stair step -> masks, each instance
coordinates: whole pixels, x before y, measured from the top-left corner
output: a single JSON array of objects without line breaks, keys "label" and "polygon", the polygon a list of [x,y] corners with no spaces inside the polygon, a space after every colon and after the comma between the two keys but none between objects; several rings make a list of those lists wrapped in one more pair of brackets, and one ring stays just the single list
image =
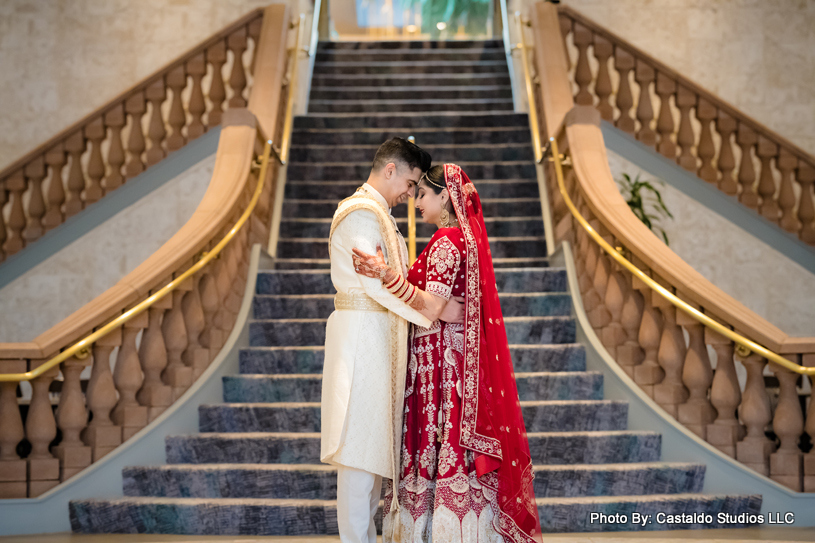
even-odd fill
[{"label": "stair step", "polygon": [[[434,163],[438,164],[450,162],[475,161],[479,162],[492,161],[534,161],[534,154],[532,145],[528,142],[491,145],[420,145],[432,156]],[[291,147],[290,162],[315,162],[319,163],[334,162],[371,161],[375,155],[379,145],[308,145]],[[481,191],[482,181],[480,177],[476,182],[481,198],[487,197]],[[535,179],[523,182],[538,187]],[[362,181],[357,180],[351,192],[360,185]],[[511,184],[518,180],[510,180]]]},{"label": "stair step", "polygon": [[[320,401],[307,402],[272,402],[228,403],[199,406],[199,431],[206,432],[320,432]],[[625,430],[627,421],[627,402],[604,400],[576,400],[542,401],[521,401],[522,410],[527,431],[580,431]]]},{"label": "stair step", "polygon": [[[216,498],[289,499],[336,499],[336,467],[324,464],[178,464],[159,466],[134,466],[123,468],[123,495],[135,497],[158,496],[170,498]],[[701,492],[705,468],[704,464],[652,462],[653,463],[555,466],[534,465],[536,496],[540,498],[595,496],[603,495],[620,496]]]},{"label": "stair step", "polygon": [[509,99],[493,99],[477,98],[475,99],[438,100],[427,99],[401,100],[339,100],[335,99],[323,100],[311,100],[309,104],[309,113],[345,113],[356,112],[360,113],[381,112],[399,112],[404,111],[411,112],[420,111],[424,112],[477,111],[512,111],[514,107],[513,101]]},{"label": "stair step", "polygon": [[[314,295],[256,295],[253,301],[254,319],[313,318],[327,318],[334,310],[334,294],[316,294]],[[571,297],[565,293],[498,293],[504,317],[521,316],[566,316],[571,314]]]},{"label": "stair step", "polygon": [[[489,217],[485,219],[488,237],[543,236],[543,223],[539,215],[524,217]],[[327,238],[330,232],[331,218],[288,217],[281,220],[279,237],[284,238],[306,237]],[[287,184],[287,192],[298,190],[301,196],[308,190],[307,197],[312,198],[320,194],[321,190],[325,194],[331,192],[334,188],[330,182],[324,186],[316,183],[299,187],[293,184]],[[421,238],[430,238],[437,230],[436,225],[418,221],[416,225],[416,235]],[[407,233],[407,218],[399,218],[396,223],[405,238]],[[348,190],[336,190],[337,197],[353,194],[356,187],[349,187]],[[530,191],[524,190],[527,194],[513,194],[513,196],[527,197]],[[524,187],[529,184],[522,184],[513,187]],[[536,192],[537,186],[533,185]],[[508,192],[513,192],[507,187]]]},{"label": "stair step", "polygon": [[[324,345],[325,338],[326,319],[276,319],[252,321],[249,325],[249,336],[250,346]],[[575,341],[575,323],[571,317],[557,316],[548,317],[508,317],[504,319],[508,342],[515,344],[548,344],[571,343]]]},{"label": "stair step", "polygon": [[441,128],[425,128],[396,125],[378,128],[368,128],[346,129],[342,127],[323,129],[296,128],[292,134],[292,145],[378,145],[396,136],[405,138],[413,135],[420,146],[436,144],[445,145],[484,145],[508,143],[531,143],[531,137],[528,125],[479,127],[479,129],[451,127]]},{"label": "stair step", "polygon": [[[524,217],[539,214],[541,210],[539,198],[533,197],[531,198],[498,198],[494,199],[486,198],[481,200],[482,208],[485,217],[493,218],[502,217]],[[289,198],[284,202],[281,216],[285,219],[298,217],[305,218],[328,218],[333,217],[340,199],[297,199]],[[398,219],[407,217],[407,206],[399,205],[392,209],[393,216]]]},{"label": "stair step", "polygon": [[368,87],[364,86],[356,87],[321,87],[312,89],[310,97],[309,111],[314,100],[405,100],[442,99],[447,100],[470,99],[512,99],[512,85],[480,85],[468,87],[448,86],[431,86],[423,87],[417,86],[407,87]]},{"label": "stair step", "polygon": [[[318,180],[367,179],[371,170],[371,160],[363,162],[290,162],[288,166],[288,179],[295,180]],[[536,173],[534,161],[529,160],[519,161],[487,162],[470,162],[460,161],[456,162],[471,179],[491,178],[500,179],[510,179],[514,178],[535,179]],[[484,209],[485,216],[494,214]],[[333,215],[333,211],[328,216]]]},{"label": "stair step", "polygon": [[647,463],[595,464],[534,466],[535,482],[535,495],[540,498],[595,496],[612,496],[689,493],[702,491],[705,469],[705,464],[688,463],[649,462]]},{"label": "stair step", "polygon": [[[759,514],[762,498],[758,495],[708,495],[707,494],[679,494],[635,496],[616,496],[557,498],[538,498],[537,502],[542,531],[546,533],[569,532],[591,532],[692,529],[715,528],[735,528],[747,526],[743,524],[718,524],[718,512],[735,515],[746,513]],[[685,522],[673,524],[656,522],[656,516],[661,513],[667,515],[697,514],[710,515],[711,523],[701,522]],[[626,521],[603,521],[602,517],[592,522],[591,513],[600,513],[608,515],[620,514],[626,516]],[[633,514],[650,515],[650,523],[643,526],[632,522]]]},{"label": "stair step", "polygon": [[151,533],[197,535],[265,535],[288,536],[324,534],[337,534],[336,511],[336,501],[323,500],[261,499],[168,498],[158,497],[128,497],[109,500],[72,500],[69,505],[72,531],[82,533]]},{"label": "stair step", "polygon": [[494,72],[478,73],[422,73],[357,74],[335,74],[315,73],[312,78],[312,89],[327,87],[333,88],[342,86],[353,87],[365,86],[402,87],[410,86],[423,87],[437,85],[441,87],[458,86],[465,88],[473,86],[499,86],[512,85],[508,72],[505,68]]},{"label": "stair step", "polygon": [[[285,197],[295,199],[332,199],[341,200],[353,194],[362,183],[358,180],[350,181],[290,181],[286,183]],[[477,188],[480,198],[484,199],[507,198],[539,198],[539,189],[536,180],[520,179],[516,180],[477,180]],[[493,234],[495,226],[507,220],[514,222],[515,217],[487,217],[493,223],[488,223],[487,227],[494,226],[487,233],[491,235],[510,235],[497,233]],[[435,225],[425,224],[420,221],[417,225],[417,232],[427,231],[431,235],[436,229]],[[539,212],[538,215],[527,217],[537,223],[536,233],[543,233],[541,216]],[[322,237],[327,237],[327,230],[331,220],[330,216],[322,218],[326,222],[326,234]],[[406,232],[406,218],[400,224],[401,231]],[[439,162],[455,162],[449,160]]]},{"label": "stair step", "polygon": [[[323,367],[324,347],[290,347],[258,347],[242,349],[240,355],[240,374],[321,374]],[[510,345],[510,352],[515,370],[519,372],[554,371],[584,371],[586,367],[585,360],[585,348],[580,344],[546,345]]]},{"label": "stair step", "polygon": [[[301,270],[326,269],[330,268],[330,261],[326,258],[319,259],[305,258],[290,258],[286,259],[278,258],[275,262],[275,269],[282,270]],[[528,258],[493,258],[493,266],[495,269],[502,268],[516,268],[521,267],[538,268],[548,266],[548,259],[544,257],[530,257]]]},{"label": "stair step", "polygon": [[[307,536],[337,534],[336,513],[336,500],[261,499],[125,497],[111,500],[72,500],[69,505],[72,530],[79,533],[147,533],[209,535],[248,535]],[[662,495],[561,498],[537,498],[537,504],[542,530],[547,533],[565,532],[659,530],[744,527],[748,524],[718,524],[718,514],[722,513],[735,517],[741,513],[759,515],[762,498],[758,495],[667,494]],[[667,515],[709,515],[711,523],[688,522],[673,524],[663,524],[653,521],[659,513]],[[590,513],[625,514],[628,522],[591,522]],[[643,527],[632,522],[634,512],[650,516],[651,523]],[[381,503],[375,517],[378,532],[381,532]]]},{"label": "stair step", "polygon": [[[271,433],[256,432],[252,433],[208,433],[193,435],[171,435],[166,438],[166,461],[171,464],[230,463],[266,463],[307,464],[319,463],[320,447],[320,433]],[[542,464],[597,464],[659,461],[661,438],[660,434],[652,432],[616,431],[577,431],[573,432],[529,432],[528,436],[533,463]]]},{"label": "stair step", "polygon": [[[520,236],[518,237],[492,237],[489,243],[492,255],[497,258],[515,258],[524,256],[535,255],[546,256],[546,242],[544,236]],[[328,238],[279,238],[277,248],[277,255],[283,258],[329,258]],[[416,238],[416,250],[419,255],[424,249],[431,238]]]},{"label": "stair step", "polygon": [[[256,294],[327,294],[336,292],[331,281],[329,270],[262,270],[258,272],[256,287]],[[498,292],[511,293],[534,292],[567,292],[568,288],[565,269],[553,267],[545,268],[521,268],[501,268],[495,270],[496,282]]]},{"label": "stair step", "polygon": [[318,45],[318,52],[328,51],[373,50],[433,50],[440,49],[447,50],[452,49],[456,50],[477,48],[486,49],[496,49],[503,50],[504,45],[502,39],[491,39],[487,40],[426,40],[422,41],[412,40],[388,40],[356,41],[321,41]]},{"label": "stair step", "polygon": [[[294,117],[294,129],[322,129],[341,128],[345,130],[378,128],[392,130],[396,127],[403,129],[426,128],[456,128],[521,127],[528,128],[528,115],[524,113],[501,112],[493,113],[486,112],[468,113],[440,113],[433,115],[427,115],[423,113],[408,113],[400,112],[395,114],[385,113],[364,115],[352,114],[311,114]],[[343,75],[342,80],[349,81],[354,79]],[[365,176],[359,179],[367,178],[367,171]],[[488,176],[479,176],[483,178]]]},{"label": "stair step", "polygon": [[410,74],[463,74],[486,73],[494,74],[508,71],[506,59],[496,60],[473,61],[467,60],[437,60],[387,61],[381,62],[365,60],[361,61],[325,61],[314,64],[314,75],[382,75],[397,74],[401,75]]},{"label": "stair step", "polygon": [[358,62],[362,61],[379,62],[385,61],[389,62],[422,61],[426,62],[451,60],[464,61],[478,61],[489,60],[506,62],[506,52],[501,48],[493,48],[476,47],[472,48],[444,49],[376,49],[341,50],[327,50],[319,51],[316,56],[316,63],[329,62]]}]

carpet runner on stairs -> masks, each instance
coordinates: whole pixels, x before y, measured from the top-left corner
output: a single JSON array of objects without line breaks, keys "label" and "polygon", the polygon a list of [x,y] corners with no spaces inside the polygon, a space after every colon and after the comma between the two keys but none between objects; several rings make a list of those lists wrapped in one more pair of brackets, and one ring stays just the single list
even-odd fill
[{"label": "carpet runner on stairs", "polygon": [[[367,178],[373,153],[390,136],[412,136],[432,154],[434,163],[457,162],[475,183],[482,198],[501,300],[536,474],[535,487],[544,532],[632,530],[636,525],[590,522],[589,513],[676,513],[759,512],[760,496],[703,495],[704,464],[660,462],[661,439],[659,433],[627,430],[628,403],[603,399],[603,374],[586,370],[585,348],[576,342],[565,270],[548,267],[537,181],[527,115],[513,112],[511,89],[502,41],[444,42],[336,42],[320,44],[314,72],[308,116],[296,117],[276,268],[259,272],[250,331],[250,347],[240,352],[240,374],[223,378],[224,403],[199,406],[199,434],[166,436],[167,465],[127,467],[123,473],[124,499],[72,501],[70,508],[72,527],[76,532],[280,535],[336,534],[336,469],[319,463],[320,396],[325,322],[333,308],[333,290],[328,271],[327,236],[335,206]],[[418,224],[419,252],[433,234],[433,226]],[[393,210],[399,225],[406,234],[406,207]],[[705,527],[694,523],[683,525],[647,525],[645,529]]]}]

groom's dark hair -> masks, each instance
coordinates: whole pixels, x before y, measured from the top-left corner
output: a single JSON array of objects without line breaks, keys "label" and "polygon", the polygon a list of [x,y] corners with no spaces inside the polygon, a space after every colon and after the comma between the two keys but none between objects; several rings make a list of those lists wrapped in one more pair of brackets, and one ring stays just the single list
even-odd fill
[{"label": "groom's dark hair", "polygon": [[400,161],[406,164],[410,170],[419,167],[423,173],[430,168],[432,162],[430,154],[416,145],[402,138],[395,137],[381,144],[377,151],[373,160],[372,167],[372,171],[377,171],[383,168],[390,162]]}]

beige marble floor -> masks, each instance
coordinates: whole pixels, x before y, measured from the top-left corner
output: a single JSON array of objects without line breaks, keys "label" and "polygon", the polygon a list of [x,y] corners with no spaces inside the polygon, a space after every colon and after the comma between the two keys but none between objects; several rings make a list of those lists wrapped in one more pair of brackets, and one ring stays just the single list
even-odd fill
[{"label": "beige marble floor", "polygon": [[[656,532],[623,532],[592,534],[560,534],[546,535],[544,540],[559,543],[625,543],[634,539],[646,540],[650,543],[673,543],[684,540],[707,543],[730,543],[738,541],[761,541],[773,543],[800,541],[815,542],[815,529],[805,528],[777,527],[769,528],[707,530],[691,530]],[[23,536],[0,536],[0,543],[182,543],[208,543],[212,542],[247,543],[302,543],[306,541],[317,543],[339,543],[339,537],[255,537],[140,535],[92,535],[62,533],[58,534]]]}]

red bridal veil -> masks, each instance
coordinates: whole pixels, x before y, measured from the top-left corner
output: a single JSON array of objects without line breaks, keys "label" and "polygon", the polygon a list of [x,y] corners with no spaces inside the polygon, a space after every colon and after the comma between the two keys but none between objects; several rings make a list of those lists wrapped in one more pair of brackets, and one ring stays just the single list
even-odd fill
[{"label": "red bridal veil", "polygon": [[499,302],[493,264],[479,196],[466,174],[456,164],[444,164],[446,184],[466,243],[464,383],[461,428],[461,445],[475,452],[477,474],[481,483],[497,491],[500,511],[497,525],[504,536],[516,543],[541,542],[541,530],[533,487],[533,469],[502,313]]}]

